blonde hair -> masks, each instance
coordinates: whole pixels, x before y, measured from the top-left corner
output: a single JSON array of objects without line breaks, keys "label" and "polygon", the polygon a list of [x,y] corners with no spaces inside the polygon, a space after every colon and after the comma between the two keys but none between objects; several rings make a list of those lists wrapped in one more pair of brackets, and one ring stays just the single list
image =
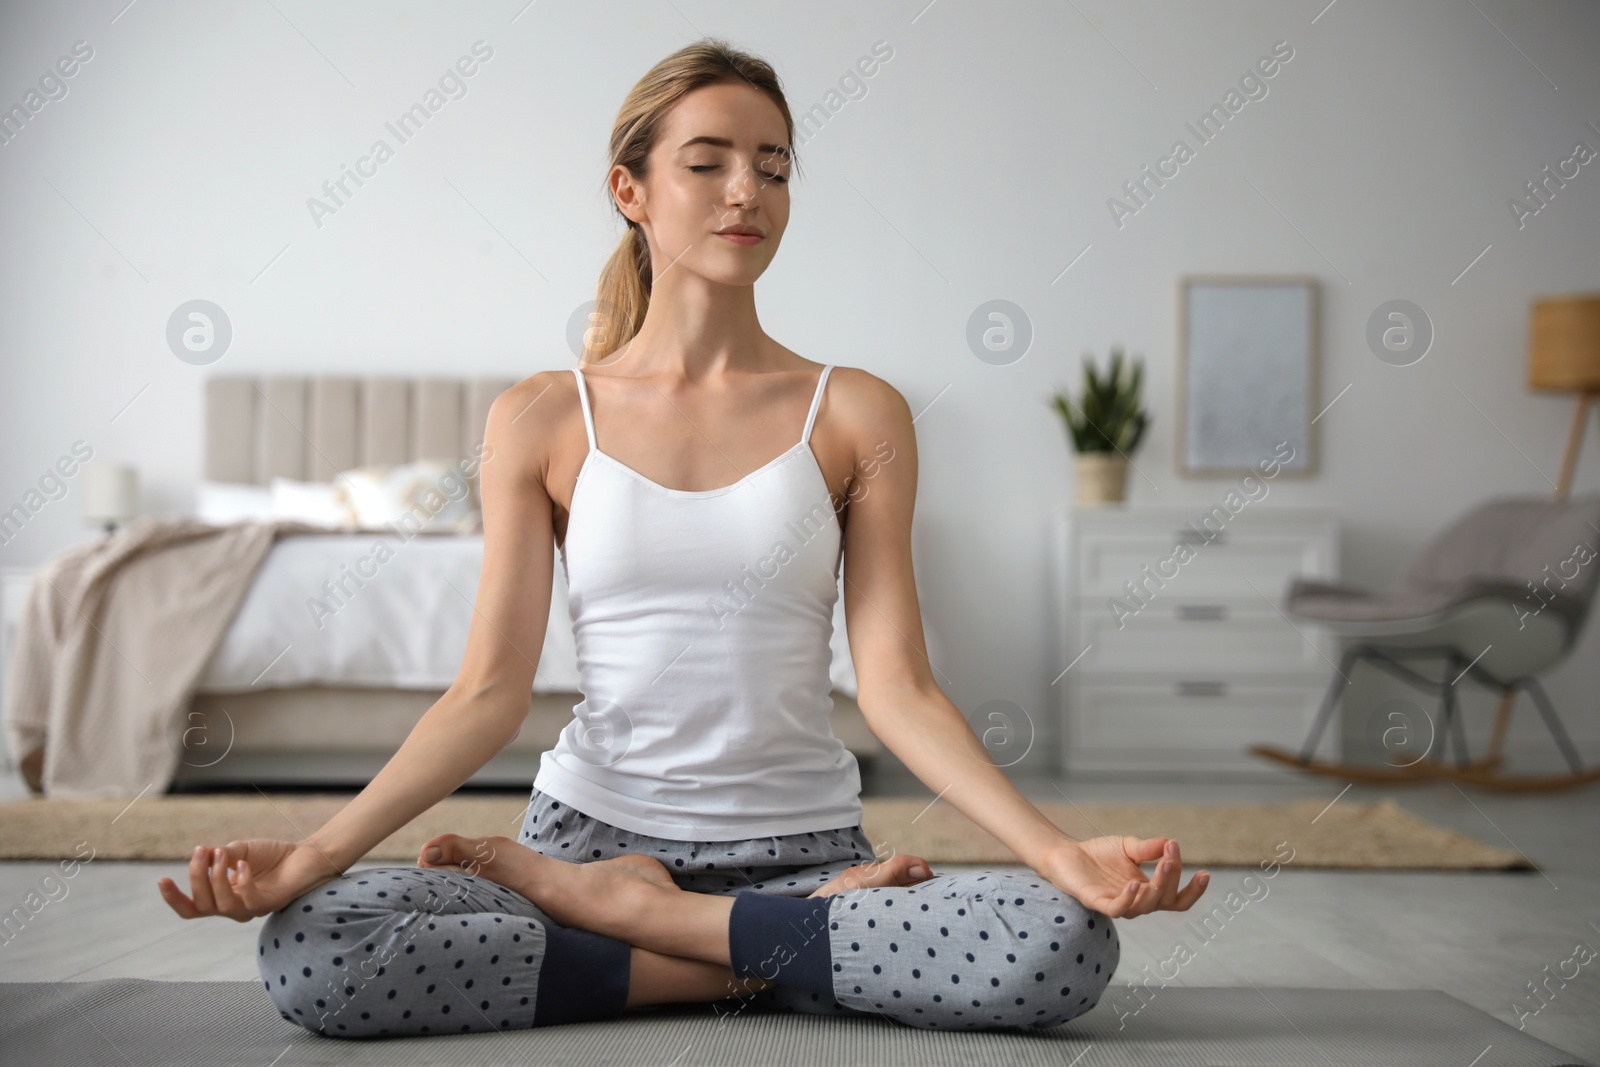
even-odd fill
[{"label": "blonde hair", "polygon": [[[665,57],[638,81],[621,104],[610,139],[610,161],[607,172],[620,163],[640,181],[648,176],[648,158],[673,107],[690,92],[709,85],[744,82],[769,95],[783,116],[788,144],[792,153],[794,123],[777,75],[768,63],[717,38],[704,38]],[[646,234],[638,224],[624,215],[612,196],[611,203],[628,228],[602,270],[597,284],[594,322],[601,328],[586,330],[581,362],[590,364],[612,354],[635,336],[644,321],[651,293],[652,271]]]}]

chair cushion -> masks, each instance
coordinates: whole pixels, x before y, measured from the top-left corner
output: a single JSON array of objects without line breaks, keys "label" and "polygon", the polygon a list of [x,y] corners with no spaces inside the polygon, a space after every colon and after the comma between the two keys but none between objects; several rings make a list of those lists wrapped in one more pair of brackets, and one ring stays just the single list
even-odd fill
[{"label": "chair cushion", "polygon": [[1507,496],[1484,501],[1453,521],[1417,558],[1393,590],[1379,595],[1348,584],[1301,578],[1293,581],[1286,595],[1285,612],[1310,621],[1348,623],[1424,623],[1475,601],[1498,598],[1516,618],[1549,614],[1560,620],[1569,646],[1582,624],[1600,573],[1595,547],[1600,541],[1600,497],[1591,495],[1558,502],[1545,497]]},{"label": "chair cushion", "polygon": [[1541,600],[1529,590],[1506,581],[1477,579],[1418,588],[1402,588],[1390,594],[1373,594],[1353,586],[1296,579],[1287,593],[1287,612],[1313,621],[1340,622],[1418,621],[1443,614],[1474,601],[1491,598],[1506,603],[1507,611],[1519,616],[1525,613],[1552,613],[1561,618],[1566,629],[1575,630],[1584,615],[1584,602],[1576,596],[1554,591]]}]

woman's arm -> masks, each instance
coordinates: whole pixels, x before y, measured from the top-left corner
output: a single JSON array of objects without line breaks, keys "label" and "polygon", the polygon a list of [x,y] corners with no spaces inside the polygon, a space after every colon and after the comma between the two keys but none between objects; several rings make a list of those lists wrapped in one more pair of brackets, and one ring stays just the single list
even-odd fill
[{"label": "woman's arm", "polygon": [[236,840],[221,848],[197,849],[190,859],[191,899],[170,878],[157,881],[164,899],[184,919],[219,914],[242,922],[273,911],[346,870],[386,837],[454,791],[515,737],[528,713],[534,676],[547,625],[553,577],[552,504],[545,487],[549,448],[563,417],[547,391],[559,372],[542,372],[496,397],[488,416],[479,476],[484,528],[484,554],[463,663],[453,684],[417,723],[395,754],[363,790],[321,827],[302,839],[304,828],[286,826],[282,839]]},{"label": "woman's arm", "polygon": [[1160,908],[1184,910],[1203,892],[1205,879],[1194,880],[1180,893],[1176,888],[1180,875],[1175,843],[1154,879],[1147,881],[1137,864],[1162,859],[1168,839],[1100,838],[1081,843],[1059,829],[1017,790],[995,763],[961,713],[939,687],[926,652],[912,563],[911,528],[917,481],[917,457],[910,408],[896,389],[865,371],[847,368],[836,390],[831,422],[836,433],[848,439],[857,459],[845,497],[844,598],[848,637],[858,679],[858,702],[869,727],[923,783],[1009,847],[1027,864],[1088,905],[1111,915],[1139,914]]}]

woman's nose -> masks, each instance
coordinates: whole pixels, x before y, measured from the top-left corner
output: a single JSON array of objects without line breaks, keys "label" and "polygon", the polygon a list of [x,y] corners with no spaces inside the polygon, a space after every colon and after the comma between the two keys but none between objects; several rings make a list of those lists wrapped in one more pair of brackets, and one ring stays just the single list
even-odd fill
[{"label": "woman's nose", "polygon": [[753,169],[745,168],[736,171],[730,182],[728,193],[730,203],[746,204],[754,199],[760,187],[760,183]]}]

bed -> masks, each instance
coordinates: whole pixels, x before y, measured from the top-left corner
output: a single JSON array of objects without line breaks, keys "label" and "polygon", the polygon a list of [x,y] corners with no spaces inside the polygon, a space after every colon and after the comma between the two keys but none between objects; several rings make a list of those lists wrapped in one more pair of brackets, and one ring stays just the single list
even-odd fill
[{"label": "bed", "polygon": [[[384,765],[422,715],[448,688],[462,659],[482,557],[482,532],[330,532],[285,537],[273,545],[204,670],[183,717],[183,754],[172,788],[258,783],[344,786],[365,783]],[[430,458],[450,462],[479,454],[489,406],[515,380],[496,378],[309,376],[215,376],[206,381],[204,478],[209,487],[261,488],[275,483],[323,484],[354,468],[379,469]],[[548,626],[525,722],[515,740],[468,780],[471,785],[527,787],[536,773],[541,753],[552,746],[582,700],[562,567],[557,557]],[[840,596],[834,611],[831,727],[864,769],[885,750],[860,715]]]}]

